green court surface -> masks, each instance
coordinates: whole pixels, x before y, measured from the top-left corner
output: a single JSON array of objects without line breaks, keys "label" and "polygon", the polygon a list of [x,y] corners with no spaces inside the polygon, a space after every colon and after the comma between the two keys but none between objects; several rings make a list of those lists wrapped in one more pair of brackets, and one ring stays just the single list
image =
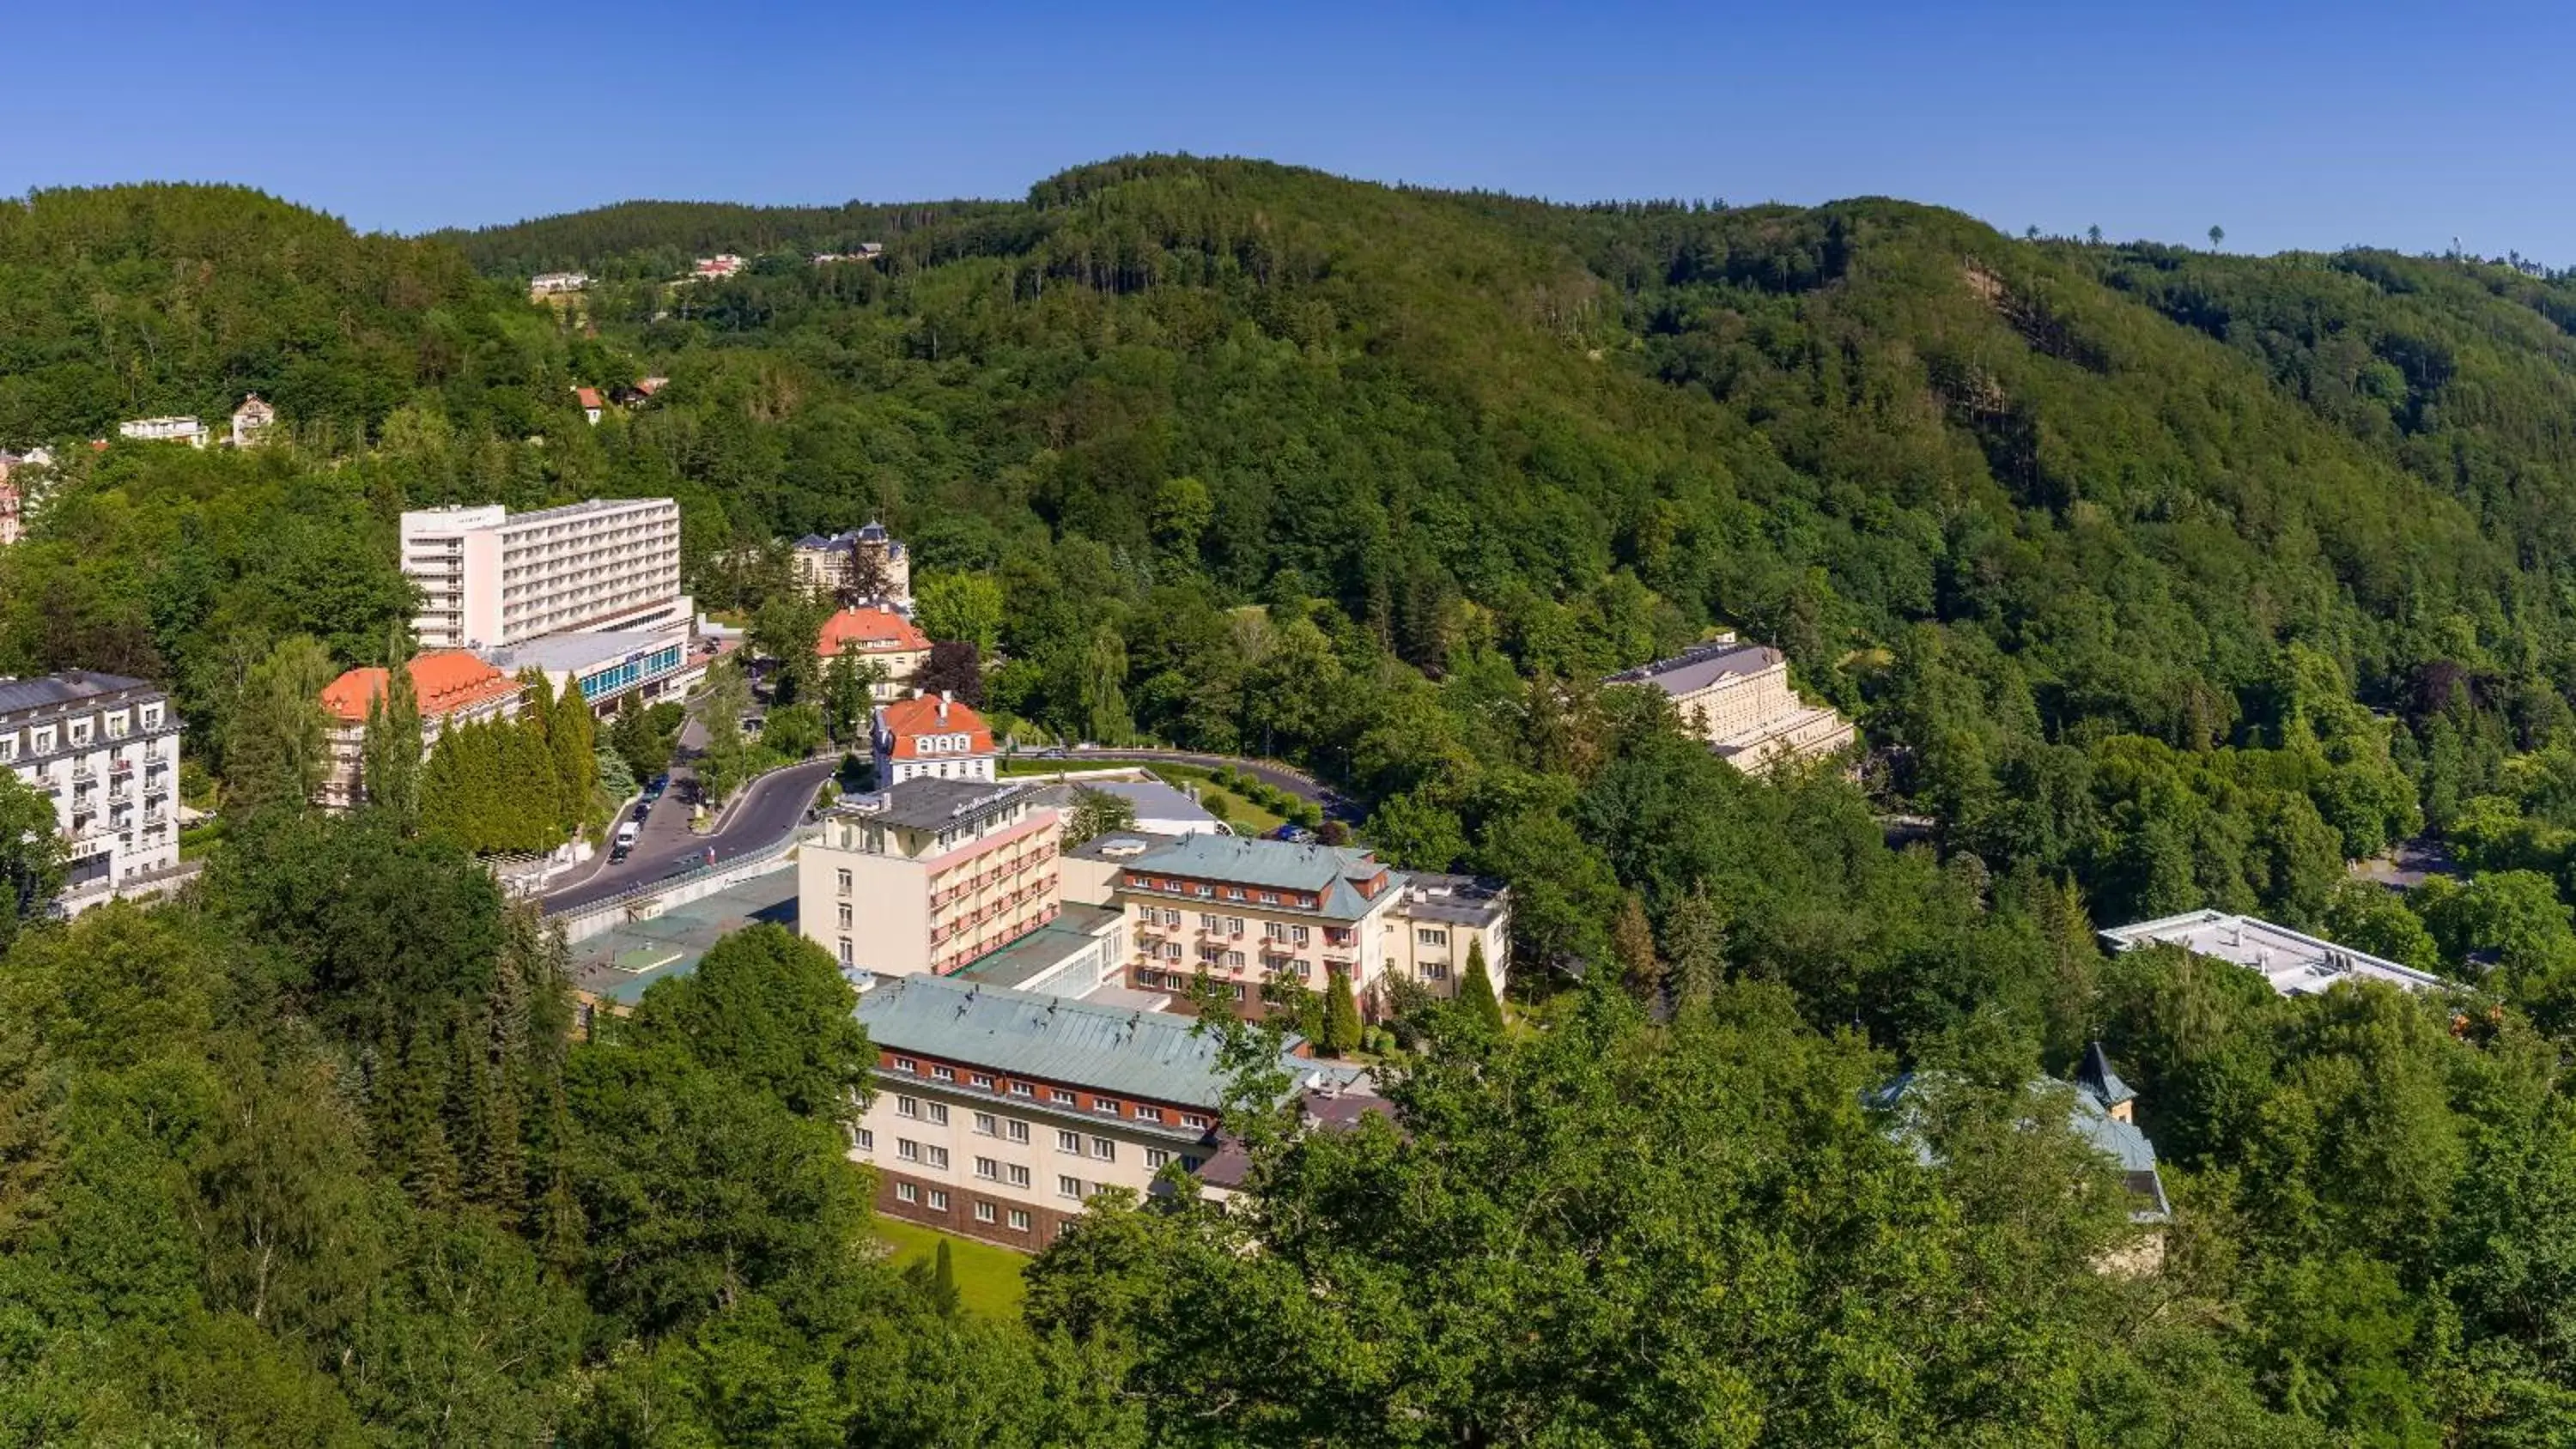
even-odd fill
[{"label": "green court surface", "polygon": [[937,1243],[944,1238],[951,1244],[952,1268],[964,1309],[994,1319],[1017,1319],[1026,1292],[1021,1273],[1029,1258],[1011,1250],[956,1236],[902,1220],[879,1215],[872,1230],[893,1249],[894,1261],[899,1265],[934,1257]]}]

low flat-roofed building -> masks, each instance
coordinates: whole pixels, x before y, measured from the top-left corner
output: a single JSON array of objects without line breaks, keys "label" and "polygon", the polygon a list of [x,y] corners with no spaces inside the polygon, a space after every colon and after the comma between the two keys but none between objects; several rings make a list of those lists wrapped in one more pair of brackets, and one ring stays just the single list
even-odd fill
[{"label": "low flat-roofed building", "polygon": [[1410,872],[1404,876],[1388,948],[1387,969],[1391,975],[1420,983],[1439,996],[1454,995],[1465,979],[1472,947],[1481,945],[1489,979],[1498,999],[1508,984],[1511,915],[1508,889],[1496,881],[1446,873]]},{"label": "low flat-roofed building", "polygon": [[590,280],[586,273],[574,271],[540,273],[530,278],[529,293],[531,300],[548,296],[582,292]]},{"label": "low flat-roofed building", "polygon": [[1130,830],[1177,839],[1202,833],[1227,834],[1218,818],[1189,794],[1158,779],[1106,779],[1088,780],[1076,778],[1048,787],[1058,808],[1070,813],[1078,791],[1089,788],[1126,801],[1135,813]]},{"label": "low flat-roofed building", "polygon": [[684,627],[653,630],[554,634],[474,652],[505,674],[533,667],[545,675],[551,688],[560,696],[568,684],[577,684],[594,713],[605,716],[630,694],[647,701],[678,697],[705,674],[705,660],[691,657],[688,631]]},{"label": "low flat-roofed building", "polygon": [[[878,1211],[929,1226],[1033,1250],[1047,1245],[1092,1195],[1113,1186],[1150,1194],[1166,1166],[1198,1170],[1217,1149],[1217,1121],[1230,1082],[1220,1060],[1221,1040],[1183,1016],[1083,1002],[966,979],[918,975],[872,978],[855,1010],[878,1053],[875,1097],[852,1135],[850,1156],[877,1168]],[[1355,1072],[1298,1058],[1294,1038],[1282,1063],[1303,1087],[1349,1079]]]},{"label": "low flat-roofed building", "polygon": [[2408,991],[2441,989],[2451,985],[2440,977],[2253,917],[2206,909],[2104,930],[2099,934],[2115,949],[2124,951],[2154,944],[2176,945],[2194,954],[2258,971],[2281,996],[2319,994],[2344,981],[2378,980]]},{"label": "low flat-roofed building", "polygon": [[1061,905],[1054,919],[973,961],[957,973],[958,978],[1041,994],[1079,999],[1096,998],[1103,987],[1115,988],[1122,982],[1126,960],[1125,916],[1105,907],[1073,903]]},{"label": "low flat-roofed building", "polygon": [[1829,754],[1855,743],[1854,727],[1831,708],[1807,704],[1789,684],[1784,654],[1770,647],[1740,642],[1730,633],[1685,653],[1608,676],[1604,683],[1642,685],[1662,690],[1672,701],[1685,724],[1722,759],[1740,768],[1759,768],[1779,759],[1806,760]]},{"label": "low flat-roofed building", "polygon": [[211,442],[211,434],[199,418],[191,415],[178,415],[128,420],[118,424],[119,437],[131,440],[180,442],[202,449]]}]

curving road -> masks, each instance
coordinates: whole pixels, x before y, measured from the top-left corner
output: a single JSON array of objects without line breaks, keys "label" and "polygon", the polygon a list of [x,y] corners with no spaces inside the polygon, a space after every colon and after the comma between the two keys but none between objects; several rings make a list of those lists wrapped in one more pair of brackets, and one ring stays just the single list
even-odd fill
[{"label": "curving road", "polygon": [[[1089,763],[1185,764],[1210,769],[1230,768],[1323,809],[1328,817],[1356,822],[1358,817],[1351,802],[1315,778],[1293,768],[1273,762],[1176,750],[1120,748],[1067,750],[1059,757],[1043,757],[1073,769]],[[1027,751],[1016,758],[1034,758]]]},{"label": "curving road", "polygon": [[718,864],[772,844],[796,829],[819,789],[839,765],[837,754],[775,771],[749,784],[723,816],[720,829],[703,836],[688,831],[688,809],[673,790],[654,806],[627,861],[608,865],[604,852],[591,873],[542,896],[543,912],[552,915],[585,906],[674,873],[687,864],[704,864],[711,846]]}]

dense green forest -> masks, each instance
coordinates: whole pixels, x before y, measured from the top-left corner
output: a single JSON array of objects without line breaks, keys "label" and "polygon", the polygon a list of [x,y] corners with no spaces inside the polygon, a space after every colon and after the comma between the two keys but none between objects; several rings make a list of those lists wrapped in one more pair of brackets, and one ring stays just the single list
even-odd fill
[{"label": "dense green forest", "polygon": [[[1819,207],[1567,206],[1363,185],[1266,164],[1148,157],[1051,177],[1020,202],[776,210],[645,203],[419,242],[367,237],[251,193],[178,187],[39,194],[0,213],[0,444],[96,437],[118,417],[275,397],[294,437],[242,455],[73,446],[25,544],[0,554],[0,672],[83,665],[151,675],[179,691],[193,755],[231,783],[268,757],[280,660],[378,661],[405,610],[392,515],[421,503],[675,494],[699,596],[756,613],[778,579],[761,543],[881,517],[911,544],[926,624],[981,651],[990,706],[1036,730],[1295,759],[1362,802],[1367,839],[1402,864],[1487,871],[1515,888],[1514,1027],[1419,1007],[1386,1074],[1405,1128],[1302,1137],[1246,1100],[1262,1207],[1240,1215],[1112,1204],[1036,1263],[1026,1323],[964,1320],[870,1251],[863,1179],[833,1152],[833,1093],[864,1059],[826,969],[765,934],[596,1041],[563,1047],[544,943],[404,820],[253,812],[182,907],[27,930],[1,963],[0,1145],[0,1421],[30,1440],[987,1444],[2548,1444],[2575,1437],[2576,1114],[2563,1059],[2576,1024],[2576,539],[2567,427],[2576,283],[2505,263],[2364,253],[2257,258],[2005,236],[1950,211],[1874,198]],[[1861,721],[1863,770],[1746,779],[1686,740],[1659,702],[1594,681],[1724,626],[1783,647],[1801,684]],[[2252,909],[2457,978],[2457,1003],[2363,991],[2285,1002],[2247,973],[2096,948],[2095,925],[2206,904]],[[2135,1086],[2177,1207],[2158,1273],[2099,1272],[2139,1231],[2069,1138],[2030,1126],[2023,1086],[2101,1037]],[[1946,1083],[1928,1167],[1861,1100],[1900,1069]],[[2347,863],[2430,831],[2462,867],[2403,896],[2349,879]],[[584,427],[569,389],[669,377],[650,403]],[[599,279],[574,305],[525,303],[526,273],[578,265]],[[671,280],[710,250],[754,257],[727,282]],[[1929,843],[1891,850],[1885,813],[1930,816]],[[808,265],[867,240],[881,261]]]}]

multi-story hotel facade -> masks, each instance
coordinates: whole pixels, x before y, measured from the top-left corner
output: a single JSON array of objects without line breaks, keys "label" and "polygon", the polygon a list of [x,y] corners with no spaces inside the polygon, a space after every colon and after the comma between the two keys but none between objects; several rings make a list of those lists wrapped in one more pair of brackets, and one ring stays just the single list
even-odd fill
[{"label": "multi-story hotel facade", "polygon": [[[1106,1006],[964,980],[914,976],[875,979],[855,1009],[878,1053],[873,1099],[851,1136],[850,1156],[876,1168],[878,1211],[937,1228],[1031,1250],[1045,1246],[1104,1187],[1152,1194],[1167,1166],[1195,1172],[1219,1150],[1218,1111],[1228,1084],[1216,1035],[1197,1033],[1186,1016]],[[1354,1073],[1298,1058],[1293,1045],[1282,1065],[1304,1080],[1347,1079]]]},{"label": "multi-story hotel facade", "polygon": [[71,860],[59,906],[73,914],[123,893],[146,878],[172,871],[178,863],[176,786],[180,724],[164,692],[142,680],[81,670],[36,678],[0,681],[0,764],[52,801]]},{"label": "multi-story hotel facade", "polygon": [[1031,786],[917,777],[873,795],[855,797],[823,818],[820,838],[799,847],[798,868],[799,931],[831,952],[844,967],[881,976],[951,973],[1056,918],[1061,904],[1057,857],[1059,816]]},{"label": "multi-story hotel facade", "polygon": [[408,511],[401,516],[401,568],[423,594],[414,632],[424,649],[498,648],[560,633],[687,631],[693,620],[693,602],[680,590],[680,509],[669,497],[625,500],[596,500],[512,516],[501,504]]}]

